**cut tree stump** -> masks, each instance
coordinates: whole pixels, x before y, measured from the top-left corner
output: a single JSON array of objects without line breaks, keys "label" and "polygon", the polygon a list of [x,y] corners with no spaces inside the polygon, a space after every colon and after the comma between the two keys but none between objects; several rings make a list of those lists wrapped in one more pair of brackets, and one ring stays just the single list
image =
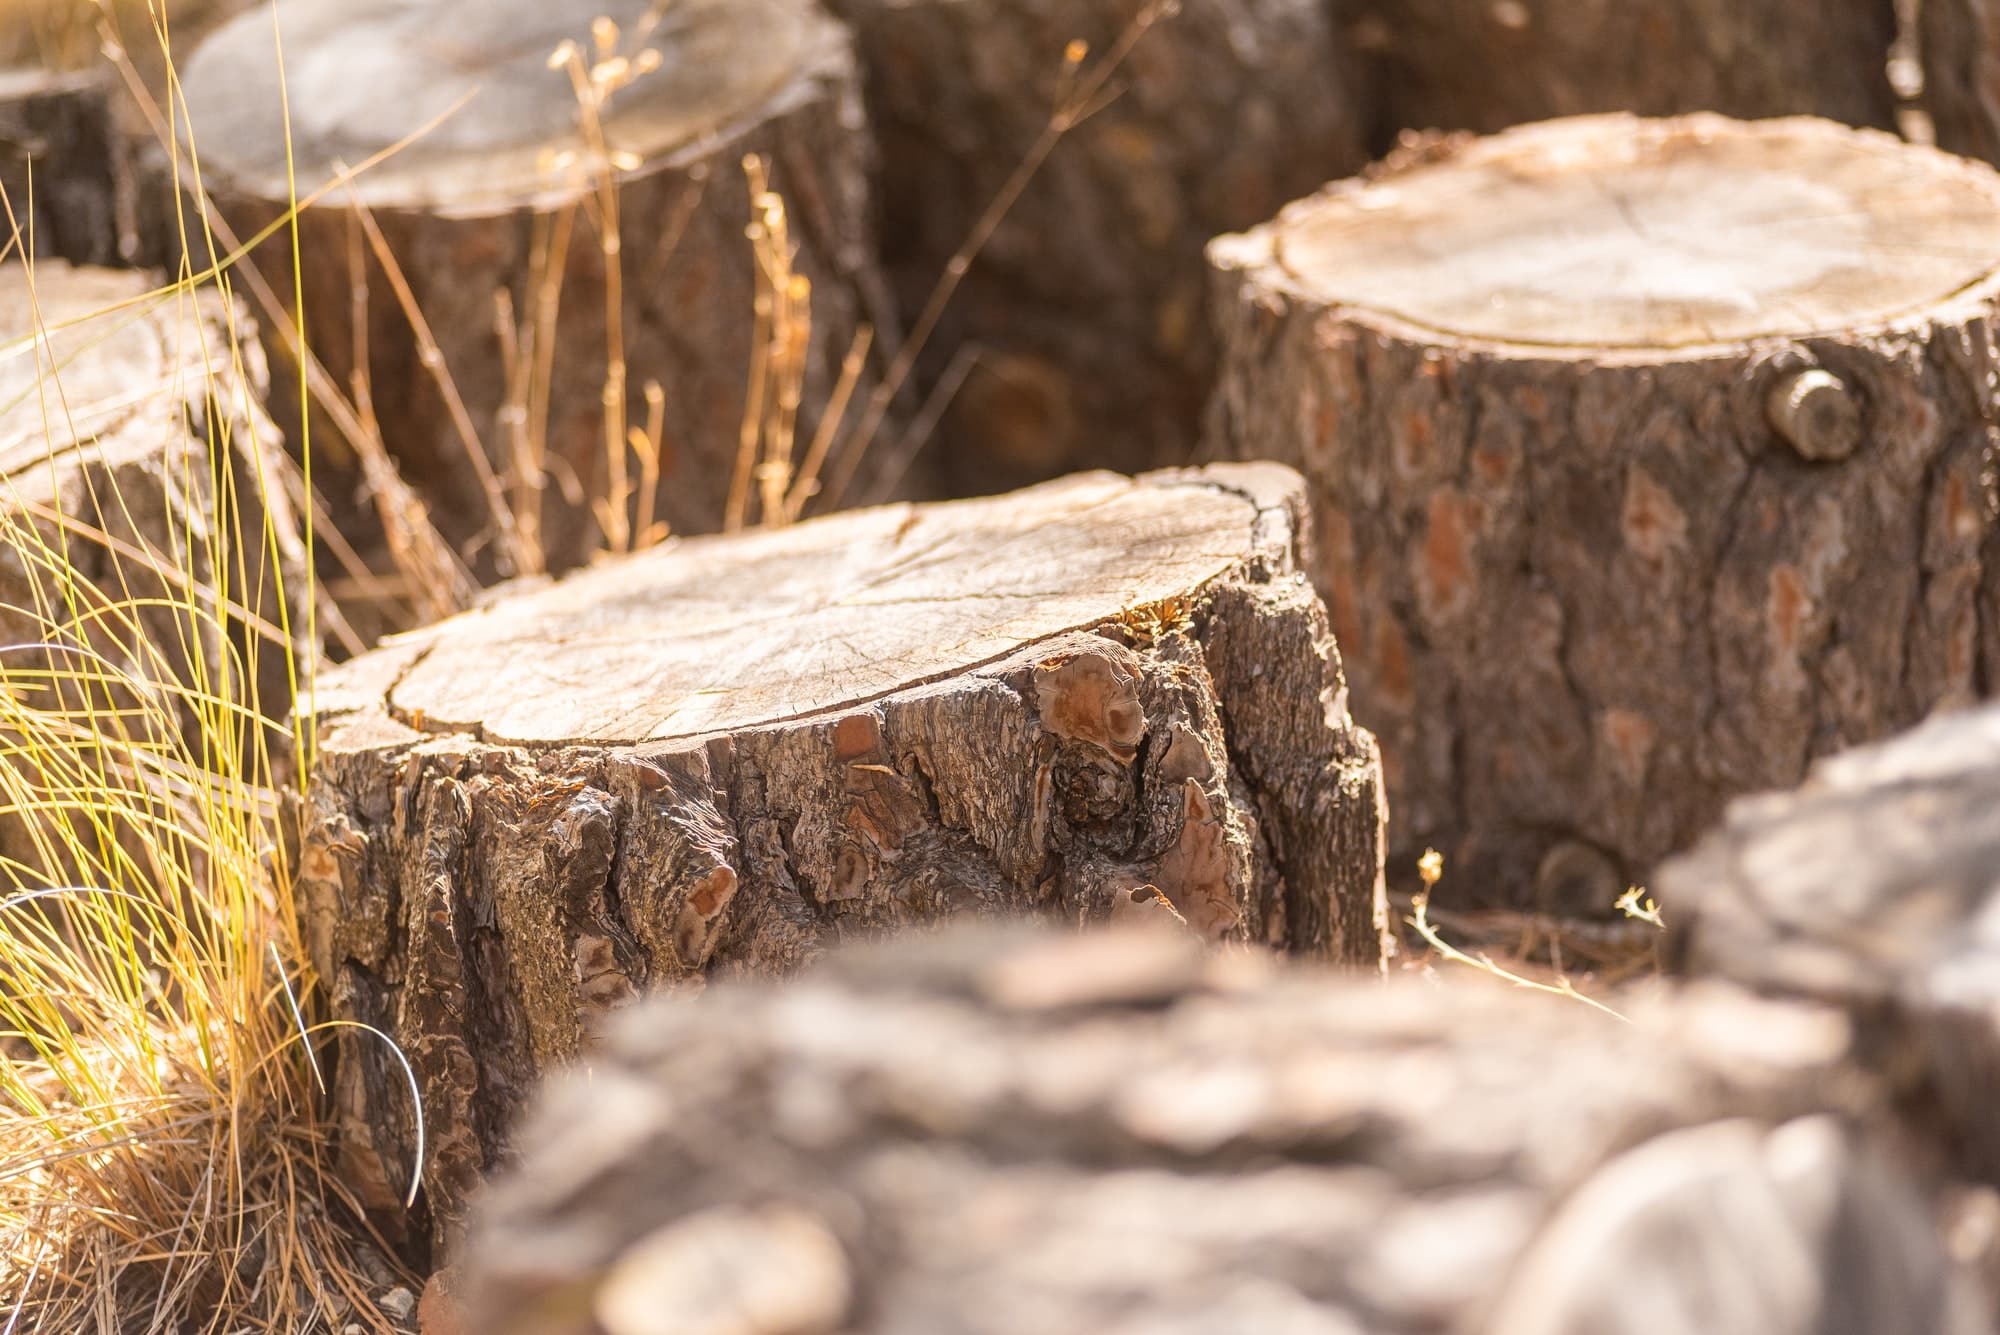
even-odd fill
[{"label": "cut tree stump", "polygon": [[[301,891],[312,956],[341,1013],[390,1032],[415,1064],[432,1133],[424,1180],[439,1220],[454,1218],[475,1174],[490,1164],[535,1076],[581,1050],[596,1016],[646,989],[722,975],[788,972],[837,939],[957,916],[1039,916],[1072,923],[1147,914],[1178,918],[1203,939],[1263,943],[1359,964],[1380,959],[1382,813],[1373,740],[1349,721],[1337,653],[1321,605],[1296,569],[1302,492],[1290,470],[1261,465],[1130,478],[1095,473],[994,499],[841,513],[778,532],[694,540],[509,596],[356,660],[320,684],[318,766],[303,827]],[[358,1044],[344,1051],[337,1091],[355,1173],[385,1205],[398,1194],[415,1137],[402,1073],[385,1048]]]},{"label": "cut tree stump", "polygon": [[[1180,0],[1177,13],[1148,28],[1108,86],[1118,94],[1064,137],[1008,211],[966,276],[931,347],[924,380],[935,385],[958,356],[978,352],[931,449],[946,480],[963,493],[996,491],[1091,466],[1130,470],[1184,464],[1191,455],[1214,365],[1201,250],[1211,236],[1258,222],[1285,201],[1365,162],[1353,84],[1322,0]],[[832,0],[853,27],[866,68],[870,115],[883,150],[884,257],[906,317],[918,314],[948,263],[1088,70],[1115,50],[1149,0]],[[1081,65],[1065,63],[1071,42],[1084,44]]]},{"label": "cut tree stump", "polygon": [[[0,250],[17,262],[24,253],[86,265],[128,264],[140,255],[135,230],[136,188],[132,149],[118,124],[112,99],[117,77],[107,63],[85,70],[59,73],[39,68],[0,69],[0,187],[9,208],[0,210]],[[8,250],[18,226],[20,244]]]},{"label": "cut tree stump", "polygon": [[[303,544],[285,492],[280,436],[261,408],[265,372],[250,323],[213,293],[153,293],[153,279],[137,272],[83,268],[46,260],[0,266],[0,595],[0,642],[15,647],[59,642],[95,654],[95,661],[61,650],[44,656],[73,676],[105,663],[145,696],[137,702],[120,689],[109,703],[144,705],[146,721],[127,721],[135,737],[160,743],[162,725],[197,735],[184,688],[215,694],[223,675],[249,662],[250,640],[257,641],[254,680],[238,682],[232,698],[278,720],[291,711],[284,634],[305,624],[299,615],[287,622],[284,598],[298,599],[306,586]],[[77,697],[37,699],[31,704],[83,706]],[[8,668],[33,669],[23,652],[11,651]],[[37,866],[34,856],[11,846],[7,852]],[[245,347],[233,357],[232,323]],[[130,611],[105,617],[107,603]]]},{"label": "cut tree stump", "polygon": [[[1400,130],[1495,132],[1518,124],[1574,115],[1622,111],[1655,116],[1707,111],[1750,119],[1803,113],[1880,129],[1893,126],[1897,103],[1886,68],[1897,31],[1894,0],[1840,0],[1808,7],[1791,0],[1360,0],[1345,7],[1351,19],[1346,35],[1367,73],[1379,145],[1386,146]],[[1924,0],[1926,9],[1966,0]]]},{"label": "cut tree stump", "polygon": [[1311,483],[1322,556],[1315,576],[1331,604],[1360,718],[1382,738],[1401,857],[1433,842],[1458,864],[1454,883],[1487,901],[1602,913],[1622,887],[1710,825],[1730,795],[1797,782],[1811,757],[1909,725],[1939,704],[1970,699],[1978,681],[1981,548],[1993,535],[1994,294],[2000,291],[2000,176],[1981,165],[1821,121],[1644,120],[1615,116],[1548,123],[1402,160],[1289,207],[1267,226],[1214,243],[1226,363],[1209,421],[1214,453],[1295,463]]},{"label": "cut tree stump", "polygon": [[2000,708],[1943,715],[1890,741],[1821,761],[1796,793],[1762,795],[1732,804],[1725,824],[1687,855],[1662,868],[1659,886],[1678,935],[1674,953],[1681,968],[1778,993],[1838,1003],[1854,1011],[1876,1061],[1905,1081],[1910,1098],[1943,1111],[1943,1139],[1961,1170],[2000,1185],[2000,912]]},{"label": "cut tree stump", "polygon": [[[661,385],[665,449],[654,513],[682,531],[714,530],[723,524],[751,377],[758,294],[745,155],[761,154],[785,203],[796,272],[811,282],[810,330],[793,323],[802,378],[797,453],[804,454],[858,331],[871,278],[870,147],[848,35],[811,0],[380,0],[295,0],[285,13],[291,136],[287,143],[268,14],[252,11],[222,28],[187,67],[189,113],[207,180],[235,233],[248,238],[282,214],[290,149],[302,199],[435,122],[435,127],[303,212],[300,229],[307,341],[344,391],[365,368],[372,416],[406,477],[430,498],[447,536],[477,541],[484,571],[535,570],[536,561],[512,556],[496,507],[526,515],[517,543],[560,569],[583,558],[601,529],[590,502],[616,491],[604,422],[614,337],[621,337],[629,426],[646,425],[646,384]],[[573,41],[587,65],[602,51],[591,25],[604,17],[618,33],[599,70],[633,75],[598,115],[609,157],[594,150],[570,71],[548,67],[560,42]],[[370,214],[428,328],[466,416],[457,419],[360,217]],[[618,177],[620,263],[606,265],[597,183],[606,169]],[[292,292],[288,240],[281,235],[257,253],[278,292]],[[356,280],[365,285],[366,327],[356,331]],[[642,479],[636,455],[625,464],[631,489]],[[515,333],[502,337],[502,297]],[[620,507],[633,520],[645,502]]]},{"label": "cut tree stump", "polygon": [[1930,1213],[1934,1184],[1882,1131],[1866,1083],[1828,1078],[1846,1037],[1840,1016],[1721,990],[1656,1001],[1627,1026],[1587,1008],[1477,982],[1263,977],[1246,956],[1204,958],[1188,941],[1134,932],[1038,943],[970,932],[847,954],[786,987],[725,987],[693,1004],[664,998],[623,1019],[589,1070],[554,1084],[522,1135],[521,1157],[478,1206],[465,1248],[469,1328],[506,1335],[844,1331],[865,1335],[1206,1335],[1210,1332],[1555,1335],[1830,1335],[1845,1331],[1970,1332],[1988,1329],[1971,1286],[1951,1270]]}]

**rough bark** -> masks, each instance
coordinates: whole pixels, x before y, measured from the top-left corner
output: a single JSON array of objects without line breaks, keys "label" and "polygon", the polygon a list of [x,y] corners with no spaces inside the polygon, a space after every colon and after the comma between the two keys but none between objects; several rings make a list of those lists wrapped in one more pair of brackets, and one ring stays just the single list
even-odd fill
[{"label": "rough bark", "polygon": [[[569,73],[546,67],[560,40],[573,40],[590,59],[593,18],[619,22],[618,58],[659,52],[659,68],[612,95],[601,121],[619,176],[621,318],[629,425],[645,423],[647,382],[662,386],[666,458],[654,513],[681,531],[721,527],[752,375],[757,265],[745,230],[754,216],[742,159],[760,153],[786,203],[797,271],[812,283],[796,453],[810,440],[862,321],[886,316],[872,267],[871,154],[849,38],[812,0],[694,0],[663,7],[644,0],[430,4],[409,0],[358,7],[341,0],[310,0],[287,10],[293,142],[302,197],[457,107],[436,129],[303,212],[300,230],[307,342],[344,389],[365,369],[372,415],[407,478],[430,497],[446,535],[474,545],[481,570],[508,573],[505,533],[386,272],[357,226],[356,207],[370,210],[424,318],[500,486],[556,569],[576,563],[599,539],[592,501],[612,491],[604,425],[611,328],[595,181],[603,159],[590,145]],[[193,136],[220,207],[239,235],[252,235],[278,217],[287,197],[285,148],[268,17],[253,12],[223,28],[197,53],[186,74]],[[279,292],[292,293],[289,245],[283,236],[257,253]],[[357,356],[356,281],[365,286],[364,359]],[[502,339],[497,299],[509,298],[517,336]],[[432,28],[450,31],[448,45],[423,36]]]},{"label": "rough bark", "polygon": [[589,1069],[552,1086],[523,1135],[521,1161],[480,1202],[466,1248],[470,1325],[502,1335],[629,1335],[722,1330],[928,1335],[1489,1331],[1499,1335],[1753,1335],[1883,1329],[1930,1332],[1982,1330],[1976,1301],[1951,1272],[1930,1216],[1927,1178],[1879,1129],[1866,1087],[1824,1079],[1846,1040],[1837,1015],[1715,989],[1656,1001],[1627,1026],[1584,1008],[1464,981],[1442,986],[1267,975],[1247,956],[1204,957],[1186,941],[1136,932],[1032,943],[998,934],[960,934],[843,955],[785,988],[722,988],[694,1003],[665,998],[626,1018]]},{"label": "rough bark", "polygon": [[116,120],[112,99],[115,77],[108,65],[64,74],[33,68],[0,71],[0,188],[11,210],[0,210],[0,249],[21,233],[11,259],[27,253],[83,265],[130,264],[140,258],[139,241],[134,229],[136,183],[131,149]]},{"label": "rough bark", "polygon": [[1886,68],[1897,30],[1894,0],[1836,0],[1804,7],[1791,0],[1359,0],[1346,6],[1352,18],[1347,35],[1368,74],[1377,147],[1386,147],[1402,129],[1495,132],[1517,124],[1573,115],[1622,111],[1654,117],[1708,111],[1749,119],[1804,113],[1881,129],[1893,126],[1896,105]]},{"label": "rough bark", "polygon": [[[151,295],[153,280],[136,272],[75,268],[52,260],[0,268],[0,552],[0,643],[15,647],[57,642],[93,653],[95,661],[57,650],[46,656],[73,677],[103,663],[127,685],[109,692],[77,685],[33,687],[35,662],[18,647],[8,653],[9,682],[31,705],[134,709],[127,725],[138,739],[171,746],[163,728],[197,735],[186,692],[222,693],[222,673],[254,671],[229,697],[279,720],[291,710],[284,647],[286,597],[297,599],[305,587],[303,545],[284,493],[278,434],[261,407],[264,372],[247,319],[210,293]],[[33,867],[40,861],[10,834],[7,852]],[[232,357],[234,331],[246,345],[240,361]]]},{"label": "rough bark", "polygon": [[1826,122],[1605,117],[1552,123],[1410,157],[1289,208],[1268,226],[1214,244],[1226,360],[1209,421],[1215,453],[1294,463],[1310,480],[1321,545],[1317,573],[1346,656],[1356,715],[1382,738],[1400,858],[1433,843],[1458,865],[1455,881],[1486,901],[1601,913],[1622,887],[1704,830],[1731,795],[1797,782],[1811,756],[1890,732],[1980,690],[1980,549],[1992,540],[1993,340],[2000,178],[1982,166]]},{"label": "rough bark", "polygon": [[[965,279],[931,348],[926,378],[934,383],[959,353],[979,353],[932,448],[953,487],[983,493],[1093,466],[1132,470],[1186,463],[1214,366],[1201,253],[1210,236],[1257,222],[1286,200],[1364,162],[1351,80],[1324,5],[1315,0],[1186,0],[1144,34],[1111,86],[1119,94],[1063,139],[1007,214]],[[833,7],[853,25],[866,68],[870,114],[882,145],[885,261],[906,314],[917,312],[980,216],[1026,159],[1079,72],[1064,63],[1071,41],[1087,43],[1086,67],[1111,52],[1145,5],[1138,0],[835,0]]]},{"label": "rough bark", "polygon": [[1725,824],[1690,853],[1663,868],[1659,886],[1679,925],[1675,955],[1683,969],[1732,979],[1767,991],[1843,1004],[1854,1012],[1879,1064],[1902,1080],[1912,1100],[1941,1110],[1948,1145],[1961,1170],[2000,1183],[2000,970],[2000,711],[1992,707],[1941,716],[1902,736],[1820,762],[1797,792],[1759,796],[1732,804]]},{"label": "rough bark", "polygon": [[[390,1032],[414,1061],[432,1131],[424,1181],[439,1221],[454,1217],[475,1174],[493,1160],[534,1077],[580,1051],[596,1017],[649,987],[792,970],[835,940],[965,914],[1094,922],[1117,915],[1179,916],[1194,933],[1366,963],[1380,958],[1382,812],[1373,740],[1348,720],[1337,652],[1318,601],[1296,571],[1300,495],[1295,474],[1256,466],[1129,479],[1098,473],[991,500],[849,512],[773,533],[696,540],[512,596],[357,660],[320,686],[321,744],[303,835],[301,890],[313,959],[342,1013]],[[408,1165],[414,1130],[400,1071],[380,1047],[345,1049],[337,1091],[357,1172],[387,1199]]]}]

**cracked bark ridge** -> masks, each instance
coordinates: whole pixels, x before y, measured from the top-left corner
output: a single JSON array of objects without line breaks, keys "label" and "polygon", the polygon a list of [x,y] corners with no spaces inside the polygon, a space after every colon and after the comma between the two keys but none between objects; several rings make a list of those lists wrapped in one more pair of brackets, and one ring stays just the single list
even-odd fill
[{"label": "cracked bark ridge", "polygon": [[[873,275],[870,176],[873,162],[848,35],[810,0],[561,0],[506,0],[438,6],[421,0],[307,0],[287,10],[292,140],[301,197],[450,112],[438,127],[301,214],[306,340],[344,390],[365,369],[374,417],[405,476],[428,497],[447,536],[476,545],[477,569],[507,573],[495,550],[493,507],[386,273],[357,227],[354,207],[370,210],[434,337],[472,428],[507,495],[528,509],[554,569],[576,563],[597,540],[598,522],[584,499],[609,494],[603,399],[610,356],[606,266],[590,194],[597,170],[569,73],[546,67],[561,40],[593,56],[592,20],[607,16],[620,26],[616,60],[658,52],[659,67],[613,95],[601,122],[618,167],[625,379],[633,427],[646,421],[645,385],[663,387],[665,453],[656,514],[684,532],[719,528],[732,476],[752,357],[756,264],[744,230],[754,215],[741,159],[761,153],[786,203],[798,270],[813,284],[798,439],[809,441],[861,322],[886,320],[884,285]],[[285,131],[268,20],[253,12],[230,23],[200,48],[186,71],[190,118],[209,185],[238,233],[248,237],[279,216],[288,198]],[[257,254],[281,294],[293,291],[288,247],[277,243]],[[500,297],[512,310],[513,336],[501,336]],[[365,319],[357,330],[356,281],[365,293]]]},{"label": "cracked bark ridge", "polygon": [[[124,708],[135,737],[172,746],[176,730],[199,746],[199,727],[185,692],[216,693],[223,674],[254,664],[254,680],[237,682],[233,698],[275,720],[290,712],[280,587],[296,600],[306,585],[304,547],[286,495],[278,433],[261,408],[265,371],[246,317],[209,292],[156,294],[149,275],[39,260],[30,274],[20,263],[0,266],[0,345],[13,350],[0,364],[0,508],[10,529],[0,548],[0,643],[28,647],[55,639],[93,653],[122,680],[109,694],[72,683],[29,689],[32,673],[10,679],[37,708]],[[52,872],[42,843],[9,820],[0,836],[0,850],[23,866]],[[90,667],[73,655],[51,651],[50,666],[73,673]],[[57,588],[54,564],[76,576],[77,590]],[[28,653],[9,653],[10,671],[33,669]],[[131,615],[102,615],[107,603],[129,608]],[[232,332],[250,344],[234,359]]]},{"label": "cracked bark ridge", "polygon": [[[1346,34],[1368,75],[1379,142],[1386,145],[1403,129],[1493,133],[1514,125],[1566,116],[1623,111],[1655,117],[1707,110],[1746,119],[1807,114],[1867,127],[1892,128],[1897,104],[1886,69],[1897,31],[1894,0],[1855,0],[1803,10],[1792,0],[1360,0],[1345,7],[1351,18]],[[1927,10],[1965,0],[1923,0]]]},{"label": "cracked bark ridge", "polygon": [[1963,1173],[2000,1184],[2000,1133],[1992,1113],[2000,1093],[2000,793],[2000,708],[1988,707],[1940,716],[1897,738],[1821,761],[1797,792],[1762,795],[1732,804],[1726,822],[1689,854],[1663,867],[1659,887],[1678,927],[1674,953],[1682,970],[1727,978],[1777,994],[1818,999],[1850,1008],[1881,1067],[1903,1081],[1907,1097],[1939,1110],[1941,1136]]},{"label": "cracked bark ridge", "polygon": [[1707,987],[1638,1005],[1631,1026],[1582,1007],[1502,990],[1483,980],[1362,982],[1271,970],[1254,955],[1203,955],[1186,939],[1140,931],[1045,939],[962,931],[839,954],[792,984],[719,988],[699,1000],[660,999],[623,1018],[589,1072],[552,1083],[522,1135],[521,1156],[477,1205],[464,1254],[471,1325],[501,1335],[747,1330],[940,1335],[1484,1330],[1500,1335],[1734,1335],[1879,1328],[1938,1333],[1984,1330],[1973,1289],[1950,1269],[1929,1212],[1935,1188],[1927,1170],[1898,1151],[1866,1082],[1828,1075],[1843,1060],[1848,1030],[1837,1012]]},{"label": "cracked bark ridge", "polygon": [[[979,354],[939,432],[938,463],[959,493],[996,491],[1091,466],[1133,470],[1186,463],[1216,360],[1206,310],[1202,247],[1216,233],[1252,225],[1286,201],[1365,161],[1352,79],[1326,6],[1315,0],[1188,0],[1144,34],[1113,83],[1119,94],[1063,138],[971,266],[942,324],[924,375],[934,384],[959,353]],[[870,115],[883,151],[884,258],[905,314],[915,314],[990,202],[1022,163],[1075,79],[1064,52],[1080,40],[1094,61],[1114,48],[1143,3],[1139,0],[838,0],[832,6],[853,27],[866,69]]]},{"label": "cracked bark ridge", "polygon": [[[535,1077],[583,1050],[599,1016],[648,989],[791,971],[837,940],[964,915],[1088,923],[1146,915],[1179,919],[1193,935],[1371,964],[1380,958],[1382,809],[1374,741],[1349,720],[1339,658],[1322,607],[1297,569],[1303,496],[1289,469],[1255,464],[1130,478],[1093,473],[994,499],[840,513],[784,530],[694,540],[516,593],[356,660],[319,683],[319,760],[302,826],[300,890],[313,960],[341,1013],[388,1031],[410,1056],[422,1085],[432,1147],[423,1178],[441,1228],[497,1154]],[[414,1138],[407,1091],[386,1049],[346,1046],[336,1082],[352,1175],[386,1205],[405,1182]]]},{"label": "cracked bark ridge", "polygon": [[122,265],[136,261],[140,241],[135,233],[136,183],[132,154],[112,108],[115,77],[107,63],[86,71],[57,72],[42,68],[0,69],[0,187],[12,207],[12,219],[0,218],[0,245],[11,239],[17,225],[21,251],[82,265]]},{"label": "cracked bark ridge", "polygon": [[1213,452],[1296,464],[1309,480],[1319,541],[1315,578],[1329,602],[1360,718],[1382,739],[1400,861],[1433,843],[1456,865],[1455,883],[1485,901],[1602,914],[1625,884],[1702,833],[1732,795],[1797,782],[1811,757],[1912,724],[1938,705],[1972,699],[1993,669],[1992,593],[1979,594],[1983,547],[1993,542],[1994,264],[2000,257],[2000,177],[1981,165],[1821,121],[1644,120],[1615,116],[1546,123],[1483,140],[1447,142],[1291,206],[1269,225],[1213,244],[1225,360],[1209,423]]}]

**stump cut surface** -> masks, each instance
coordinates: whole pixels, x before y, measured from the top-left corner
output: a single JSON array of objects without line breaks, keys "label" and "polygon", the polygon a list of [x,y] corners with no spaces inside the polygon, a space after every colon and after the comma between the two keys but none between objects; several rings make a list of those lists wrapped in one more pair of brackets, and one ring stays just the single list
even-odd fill
[{"label": "stump cut surface", "polygon": [[618,26],[617,59],[636,60],[647,48],[660,53],[661,66],[614,96],[601,124],[607,149],[657,167],[707,137],[769,114],[766,104],[791,85],[817,45],[838,41],[838,31],[810,0],[602,0],[589,6],[533,0],[293,0],[282,15],[286,62],[275,59],[271,21],[261,10],[237,18],[202,45],[187,71],[188,117],[205,165],[244,192],[275,200],[288,196],[287,143],[271,129],[282,123],[288,93],[298,195],[309,195],[345,171],[390,154],[339,190],[334,201],[464,215],[556,203],[576,193],[550,184],[556,155],[591,152],[571,74],[550,61],[560,45],[573,42],[589,68],[600,56],[591,27],[602,16]]},{"label": "stump cut surface", "polygon": [[1087,627],[1202,586],[1240,562],[1259,510],[1253,498],[1206,485],[1137,487],[1122,478],[1101,474],[1048,490],[1030,507],[1011,497],[931,507],[895,507],[841,515],[779,533],[692,540],[667,559],[610,566],[471,614],[415,641],[426,646],[387,697],[393,713],[507,743],[660,741],[768,725],[854,703],[973,667],[1065,630]]},{"label": "stump cut surface", "polygon": [[1662,350],[1828,334],[1915,314],[1991,277],[2000,259],[1992,234],[2000,192],[1991,173],[1878,133],[1835,132],[1824,122],[1802,119],[1743,123],[1703,115],[1661,122],[1608,116],[1578,118],[1497,135],[1424,165],[1297,205],[1277,222],[1271,244],[1277,264],[1314,300],[1381,313],[1448,337],[1599,353],[1609,349]]}]

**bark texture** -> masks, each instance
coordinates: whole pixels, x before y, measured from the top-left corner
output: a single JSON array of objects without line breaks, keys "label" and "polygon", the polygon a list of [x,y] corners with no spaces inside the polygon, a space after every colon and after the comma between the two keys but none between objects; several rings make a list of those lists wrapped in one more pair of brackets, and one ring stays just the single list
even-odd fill
[{"label": "bark texture", "polygon": [[523,1136],[521,1162],[482,1201],[466,1246],[471,1325],[501,1335],[657,1335],[666,1331],[853,1332],[869,1335],[1484,1331],[1504,1335],[1753,1335],[1860,1330],[1975,1332],[1981,1313],[1946,1261],[1929,1210],[1930,1187],[1875,1129],[1866,1088],[1824,1078],[1845,1043],[1838,1016],[1717,990],[1658,1000],[1626,1027],[1591,1010],[1464,981],[1444,986],[1265,976],[1252,957],[1202,956],[1188,942],[1137,932],[1031,943],[994,934],[958,934],[848,954],[785,988],[723,988],[693,1003],[666,998],[627,1018],[589,1070],[553,1085]]},{"label": "bark texture", "polygon": [[[504,529],[386,271],[356,223],[355,205],[369,209],[438,346],[439,356],[510,507],[524,510],[552,569],[576,564],[600,539],[593,501],[613,491],[604,429],[606,380],[614,347],[607,301],[619,307],[629,425],[645,423],[644,386],[661,386],[665,453],[654,513],[680,531],[721,527],[752,375],[757,264],[745,232],[754,215],[742,159],[761,154],[786,204],[796,271],[812,283],[796,429],[803,454],[863,320],[886,320],[884,285],[873,276],[870,176],[873,160],[849,38],[812,0],[698,0],[661,7],[644,0],[374,5],[314,0],[291,8],[287,41],[306,64],[292,82],[301,196],[456,108],[434,131],[303,213],[300,230],[308,343],[344,388],[365,370],[371,414],[407,479],[429,498],[445,534],[472,547],[481,572],[510,573]],[[198,52],[186,76],[195,139],[222,211],[240,235],[252,235],[278,217],[288,194],[268,19],[251,13],[223,28]],[[568,72],[547,69],[549,52],[567,38],[595,59],[591,21],[603,14],[622,25],[613,58],[637,63],[652,49],[660,64],[611,96],[600,119],[620,177],[617,286],[603,250],[593,153]],[[279,292],[293,291],[283,240],[258,252]],[[507,298],[515,335],[502,337],[498,300]],[[422,35],[439,24],[452,30],[448,48]]]},{"label": "bark texture", "polygon": [[1623,111],[1656,117],[1708,110],[1747,119],[1808,113],[1856,125],[1890,128],[1897,107],[1886,69],[1897,30],[1894,0],[1834,0],[1806,8],[1790,0],[1359,0],[1346,6],[1352,20],[1347,34],[1368,73],[1379,148],[1405,129],[1492,133],[1516,124],[1582,114]]},{"label": "bark texture", "polygon": [[1481,900],[1601,913],[1623,886],[1706,829],[1731,795],[1797,782],[1811,757],[1893,731],[1983,689],[1994,646],[1981,653],[1981,550],[1993,540],[1994,262],[2000,179],[1983,167],[1822,121],[1562,121],[1413,156],[1289,208],[1267,227],[1214,244],[1225,362],[1209,425],[1216,453],[1294,463],[1309,477],[1321,548],[1315,579],[1329,600],[1361,719],[1382,738],[1400,859],[1434,843]]},{"label": "bark texture", "polygon": [[[932,448],[950,486],[984,493],[1091,466],[1131,470],[1186,463],[1214,366],[1201,253],[1209,237],[1266,218],[1279,204],[1365,161],[1352,81],[1325,6],[1315,0],[1184,0],[1140,39],[1111,86],[1119,94],[1060,141],[972,265],[932,346],[927,378],[935,383],[956,355],[978,353]],[[915,315],[984,211],[1024,161],[1080,72],[1064,61],[1073,40],[1088,44],[1084,68],[1111,53],[1145,5],[1139,0],[835,0],[834,7],[854,28],[866,68],[870,114],[883,149],[884,257],[905,314]]]},{"label": "bark texture", "polygon": [[1689,854],[1663,868],[1659,885],[1680,926],[1676,955],[1683,969],[1732,979],[1774,993],[1823,999],[1852,1009],[1878,1063],[1902,1080],[1910,1100],[1941,1110],[1948,1149],[1962,1172],[2000,1183],[2000,1000],[2000,711],[1991,707],[1941,716],[1886,743],[1851,751],[1818,764],[1797,792],[1754,797],[1731,805],[1726,823]]},{"label": "bark texture", "polygon": [[[965,914],[1088,923],[1137,915],[1180,919],[1193,934],[1369,964],[1380,958],[1382,809],[1373,739],[1352,725],[1325,612],[1296,568],[1302,495],[1288,470],[1257,466],[1129,479],[1100,473],[984,501],[848,512],[775,533],[696,540],[509,597],[348,664],[320,687],[321,747],[303,832],[301,887],[313,960],[341,1012],[391,1033],[414,1062],[432,1135],[423,1181],[440,1227],[456,1216],[475,1175],[493,1162],[536,1075],[582,1051],[598,1017],[647,988],[793,970],[833,941]],[[336,1087],[354,1174],[385,1205],[401,1190],[415,1137],[402,1072],[380,1046],[345,1047]]]},{"label": "bark texture", "polygon": [[115,76],[107,65],[70,73],[56,73],[37,68],[0,70],[0,187],[12,212],[0,211],[0,248],[13,239],[14,226],[22,233],[12,258],[28,253],[81,265],[129,264],[139,259],[139,242],[134,229],[136,186],[132,152],[116,120],[112,100]]}]

